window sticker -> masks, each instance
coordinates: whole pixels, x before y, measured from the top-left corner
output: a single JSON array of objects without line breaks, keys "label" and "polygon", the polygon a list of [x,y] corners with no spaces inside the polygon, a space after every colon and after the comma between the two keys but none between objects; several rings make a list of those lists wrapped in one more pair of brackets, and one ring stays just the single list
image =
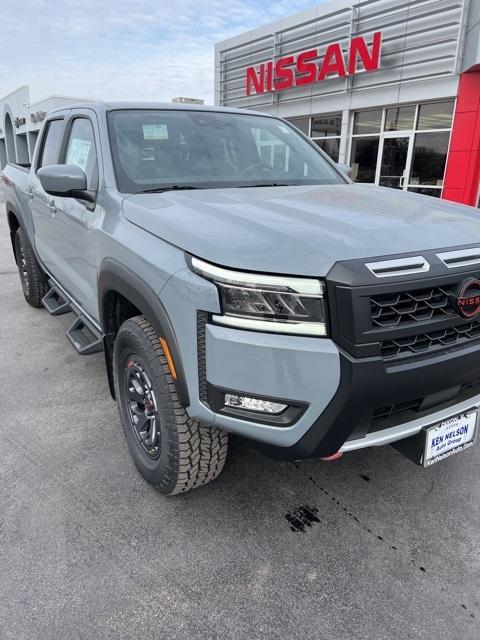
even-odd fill
[{"label": "window sticker", "polygon": [[144,140],[163,140],[168,139],[168,130],[166,124],[143,124],[143,132]]},{"label": "window sticker", "polygon": [[69,164],[73,164],[79,166],[85,173],[92,144],[92,141],[84,140],[77,138],[72,138],[70,142],[66,163]]}]

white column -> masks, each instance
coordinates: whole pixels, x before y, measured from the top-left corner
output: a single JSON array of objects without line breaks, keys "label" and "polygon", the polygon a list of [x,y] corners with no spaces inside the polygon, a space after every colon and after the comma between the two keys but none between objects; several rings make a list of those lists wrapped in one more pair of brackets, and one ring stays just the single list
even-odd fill
[{"label": "white column", "polygon": [[339,150],[339,163],[346,163],[346,159],[348,154],[349,140],[349,124],[350,110],[342,110],[342,117],[341,134]]}]

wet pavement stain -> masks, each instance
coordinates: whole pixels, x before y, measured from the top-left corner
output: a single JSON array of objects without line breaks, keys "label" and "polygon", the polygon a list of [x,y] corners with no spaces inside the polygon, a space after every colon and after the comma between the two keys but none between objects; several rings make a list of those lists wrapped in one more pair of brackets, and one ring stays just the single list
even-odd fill
[{"label": "wet pavement stain", "polygon": [[[388,543],[383,536],[376,533],[351,512],[347,507],[330,492],[321,486],[317,480],[303,471],[297,462],[291,461],[295,468],[301,470],[309,480],[315,486],[364,530],[375,537],[379,541],[384,544],[388,545],[391,550],[400,552],[397,546]],[[284,515],[290,524],[291,530],[304,532],[315,522],[321,522],[317,515],[319,508],[307,506],[301,506]],[[477,619],[475,613],[470,610],[465,603],[461,603],[461,609],[473,620]],[[427,574],[427,567],[420,565],[416,566],[423,574]],[[357,474],[366,482],[370,482],[370,477],[364,474]],[[442,587],[442,591],[446,593],[446,589]]]},{"label": "wet pavement stain", "polygon": [[296,508],[284,515],[290,525],[290,529],[295,532],[306,532],[307,528],[311,528],[314,523],[319,523],[322,521],[318,518],[317,514],[319,510],[316,508],[305,505]]}]

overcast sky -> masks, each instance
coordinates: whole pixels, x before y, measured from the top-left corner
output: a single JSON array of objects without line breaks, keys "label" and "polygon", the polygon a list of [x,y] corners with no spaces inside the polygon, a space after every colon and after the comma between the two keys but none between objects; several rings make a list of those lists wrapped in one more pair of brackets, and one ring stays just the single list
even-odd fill
[{"label": "overcast sky", "polygon": [[213,102],[213,61],[214,43],[247,30],[316,5],[318,0],[144,0],[0,0],[1,31],[0,42],[0,98],[22,85],[30,85],[32,103],[53,94],[103,99],[138,99],[167,100],[179,95],[204,98],[208,102]]}]

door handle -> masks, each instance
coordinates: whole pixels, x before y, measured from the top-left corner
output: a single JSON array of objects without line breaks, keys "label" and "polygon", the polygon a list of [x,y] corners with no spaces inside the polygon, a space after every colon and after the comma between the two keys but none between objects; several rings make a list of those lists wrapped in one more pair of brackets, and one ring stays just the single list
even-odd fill
[{"label": "door handle", "polygon": [[47,206],[51,211],[53,215],[57,212],[57,208],[54,200],[51,200],[47,205]]}]

